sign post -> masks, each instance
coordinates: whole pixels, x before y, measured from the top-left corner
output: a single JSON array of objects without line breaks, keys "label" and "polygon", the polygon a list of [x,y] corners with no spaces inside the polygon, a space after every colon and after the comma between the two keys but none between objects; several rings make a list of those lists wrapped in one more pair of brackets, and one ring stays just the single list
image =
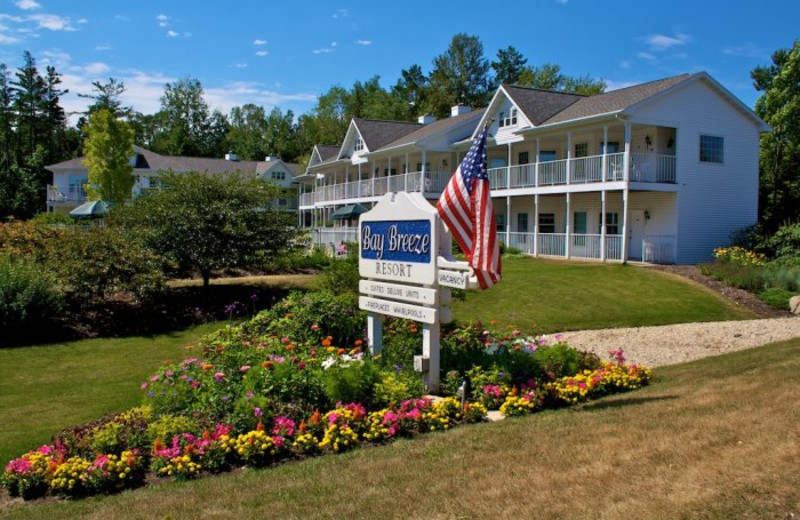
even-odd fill
[{"label": "sign post", "polygon": [[361,279],[359,285],[359,308],[368,312],[368,345],[373,356],[382,351],[382,316],[387,315],[422,322],[423,353],[414,360],[415,369],[421,373],[431,391],[437,391],[440,383],[440,355],[439,351],[440,323],[448,323],[451,318],[450,308],[451,294],[449,287],[462,288],[473,286],[476,282],[467,263],[453,260],[449,255],[452,245],[452,238],[445,230],[435,208],[419,193],[387,193],[371,211],[362,214],[359,219],[359,272]]}]

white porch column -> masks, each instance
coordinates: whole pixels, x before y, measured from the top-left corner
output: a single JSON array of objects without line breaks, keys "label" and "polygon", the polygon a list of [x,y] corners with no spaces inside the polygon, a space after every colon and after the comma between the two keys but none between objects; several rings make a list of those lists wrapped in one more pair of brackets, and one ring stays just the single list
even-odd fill
[{"label": "white porch column", "polygon": [[571,168],[572,150],[571,152],[572,146],[572,133],[567,131],[567,139],[566,160],[567,158],[566,167],[566,184],[570,184],[571,180]]},{"label": "white porch column", "polygon": [[506,200],[506,248],[510,247],[511,212],[511,197],[507,195]]},{"label": "white porch column", "polygon": [[623,216],[622,239],[622,249],[621,260],[623,264],[627,263],[629,246],[628,241],[628,228],[629,220],[628,216],[629,190],[627,187],[623,191]]},{"label": "white porch column", "polygon": [[607,153],[608,131],[608,125],[603,125],[603,132],[602,155],[602,162],[601,166],[602,182],[607,182]]},{"label": "white porch column", "polygon": [[507,148],[507,170],[506,175],[507,179],[506,188],[509,189],[511,188],[511,173],[510,175],[512,160],[511,143],[508,143]]},{"label": "white porch column", "polygon": [[624,132],[624,145],[623,174],[623,181],[628,182],[630,178],[630,160],[631,138],[631,126],[629,121],[625,121]]},{"label": "white porch column", "polygon": [[427,150],[423,149],[421,155],[421,167],[422,175],[423,179],[424,179],[426,171],[426,151]]},{"label": "white porch column", "polygon": [[[540,144],[540,138],[537,137],[535,140],[535,180],[534,185],[538,188],[539,172],[539,166]],[[538,199],[537,202],[538,204]]]},{"label": "white porch column", "polygon": [[571,195],[568,191],[566,194],[566,213],[565,236],[565,254],[566,258],[570,259],[571,230],[571,224],[570,226],[571,216]]},{"label": "white porch column", "polygon": [[[534,210],[533,231],[534,234],[533,239],[533,251],[534,257],[538,256],[538,238],[539,230],[538,232],[539,214],[538,210],[539,202],[539,194],[535,194],[534,199],[533,212]],[[538,165],[538,159],[537,162]]]},{"label": "white porch column", "polygon": [[604,189],[601,193],[600,216],[600,233],[601,237],[600,250],[600,258],[603,263],[606,259],[606,225],[605,221],[606,207],[606,192]]},{"label": "white porch column", "polygon": [[407,152],[405,155],[405,162],[404,169],[403,173],[406,174],[410,173],[409,162],[409,155]]}]

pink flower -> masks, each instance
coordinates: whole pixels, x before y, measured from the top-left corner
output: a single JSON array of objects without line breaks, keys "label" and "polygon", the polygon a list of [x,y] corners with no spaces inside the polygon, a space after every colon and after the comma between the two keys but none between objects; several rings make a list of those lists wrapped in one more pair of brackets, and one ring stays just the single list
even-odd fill
[{"label": "pink flower", "polygon": [[521,331],[518,329],[514,329],[512,332],[513,335],[517,336],[521,334]]},{"label": "pink flower", "polygon": [[93,467],[97,468],[105,465],[109,458],[108,455],[99,455],[95,460],[93,464]]},{"label": "pink flower", "polygon": [[[290,339],[287,337],[282,337],[281,340],[281,342],[285,344],[288,343],[289,343]],[[312,325],[312,329],[313,331],[313,327]]]},{"label": "pink flower", "polygon": [[155,375],[150,378],[150,382],[154,382],[158,381],[159,377],[158,375]]},{"label": "pink flower", "polygon": [[263,415],[263,413],[262,409],[258,407],[254,407],[253,412],[255,417],[259,417]]},{"label": "pink flower", "polygon": [[198,381],[194,381],[190,383],[190,387],[194,389],[199,387],[202,384]]},{"label": "pink flower", "polygon": [[171,370],[167,370],[165,373],[166,376],[169,377],[173,376],[174,374],[175,373]]},{"label": "pink flower", "polygon": [[240,372],[244,373],[250,370],[251,366],[249,365],[245,365],[241,367],[240,368]]},{"label": "pink flower", "polygon": [[311,330],[314,331],[320,330],[319,329],[320,327],[316,324],[312,324],[311,326]]},{"label": "pink flower", "polygon": [[297,364],[297,368],[300,370],[302,370],[306,367],[305,362],[302,362],[302,361]]},{"label": "pink flower", "polygon": [[226,375],[222,372],[217,372],[214,374],[214,378],[218,381],[221,381],[225,379]]},{"label": "pink flower", "polygon": [[146,382],[142,382],[140,385],[140,389],[144,389],[148,387],[148,383]]}]

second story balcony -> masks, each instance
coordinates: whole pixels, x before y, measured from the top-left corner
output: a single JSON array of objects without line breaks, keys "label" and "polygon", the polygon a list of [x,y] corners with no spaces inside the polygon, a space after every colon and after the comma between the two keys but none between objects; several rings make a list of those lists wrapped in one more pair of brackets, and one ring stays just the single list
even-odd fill
[{"label": "second story balcony", "polygon": [[[651,153],[630,153],[627,176],[625,169],[625,153],[612,153],[605,155],[600,155],[492,168],[488,170],[491,190],[520,189],[611,182],[657,183],[676,183],[676,156]],[[315,186],[311,192],[300,194],[300,208],[311,208],[318,204],[374,201],[386,193],[400,191],[419,192],[430,198],[438,198],[454,172],[446,171],[419,171],[410,173],[376,177],[355,181]]]},{"label": "second story balcony", "polygon": [[625,153],[613,153],[605,156],[600,155],[493,168],[488,171],[491,189],[499,190],[564,185],[623,181],[653,183],[676,183],[676,156],[650,153],[630,153],[629,175],[625,176]]}]

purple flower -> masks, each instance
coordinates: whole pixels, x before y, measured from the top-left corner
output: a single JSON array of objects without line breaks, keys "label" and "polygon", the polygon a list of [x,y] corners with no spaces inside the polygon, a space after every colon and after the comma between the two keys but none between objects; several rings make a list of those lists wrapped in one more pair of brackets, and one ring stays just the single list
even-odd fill
[{"label": "purple flower", "polygon": [[224,396],[220,399],[222,399],[222,401],[226,401],[226,402],[230,400],[230,397],[228,396]]},{"label": "purple flower", "polygon": [[154,397],[155,393],[154,395],[154,391],[153,393],[152,391],[148,393],[149,398],[150,397]]},{"label": "purple flower", "polygon": [[261,408],[259,407],[254,407],[253,412],[255,417],[259,417],[263,415],[263,412]]}]

